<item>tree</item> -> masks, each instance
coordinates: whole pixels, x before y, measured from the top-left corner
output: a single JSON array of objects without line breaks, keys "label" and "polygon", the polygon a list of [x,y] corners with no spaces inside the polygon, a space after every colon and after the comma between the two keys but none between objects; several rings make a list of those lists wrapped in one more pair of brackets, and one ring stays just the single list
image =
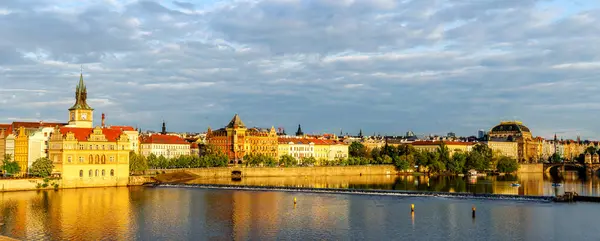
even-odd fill
[{"label": "tree", "polygon": [[449,171],[455,174],[462,173],[466,172],[465,171],[465,165],[467,161],[467,156],[465,153],[459,152],[455,152],[452,157],[448,163],[447,166],[448,171]]},{"label": "tree", "polygon": [[380,148],[376,147],[372,149],[370,153],[372,159],[374,160],[378,160],[382,155],[382,150],[381,152]]},{"label": "tree", "polygon": [[316,162],[316,158],[312,157],[303,157],[302,159],[301,157],[302,166],[311,166],[315,164]]},{"label": "tree", "polygon": [[358,142],[352,142],[350,146],[349,147],[349,155],[352,157],[367,157],[368,151],[367,153],[367,149],[362,143]]},{"label": "tree", "polygon": [[383,160],[379,163],[384,164],[391,164],[393,163],[393,159],[389,156],[388,155],[384,155],[381,159]]},{"label": "tree", "polygon": [[38,158],[37,160],[33,162],[31,167],[30,170],[30,174],[34,176],[41,177],[45,177],[43,178],[50,176],[54,167],[54,166],[51,160],[47,158]]},{"label": "tree", "polygon": [[287,155],[283,155],[280,157],[279,164],[287,167],[294,166],[298,163],[296,159],[290,155],[286,154]]},{"label": "tree", "polygon": [[410,163],[410,162],[407,157],[409,156],[400,156],[395,162],[396,169],[399,170],[404,171],[409,170],[411,166]]},{"label": "tree", "polygon": [[473,148],[473,150],[469,153],[467,157],[466,168],[469,169],[474,169],[479,171],[483,171],[490,168],[490,164],[492,163],[493,153],[491,149],[485,144],[476,144]]},{"label": "tree", "polygon": [[517,171],[519,167],[519,166],[518,162],[514,159],[506,156],[502,156],[498,158],[497,169],[499,172],[508,173],[512,173]]},{"label": "tree", "polygon": [[450,161],[450,154],[449,150],[446,145],[442,142],[439,145],[437,150],[439,161],[443,163],[449,163]]},{"label": "tree", "polygon": [[13,175],[19,173],[20,171],[20,167],[16,161],[5,160],[3,163],[2,170],[7,174]]},{"label": "tree", "polygon": [[554,153],[549,159],[550,162],[553,163],[561,163],[562,161],[560,155],[558,153]]},{"label": "tree", "polygon": [[130,172],[142,172],[148,169],[148,164],[147,160],[143,155],[139,155],[132,151],[131,151],[129,155],[129,166]]},{"label": "tree", "polygon": [[596,147],[592,146],[588,146],[585,150],[584,154],[585,152],[586,154],[589,153],[591,155],[595,154],[597,151]]},{"label": "tree", "polygon": [[147,160],[148,166],[153,169],[158,169],[160,168],[158,160],[158,157],[153,153],[152,153],[148,156]]}]

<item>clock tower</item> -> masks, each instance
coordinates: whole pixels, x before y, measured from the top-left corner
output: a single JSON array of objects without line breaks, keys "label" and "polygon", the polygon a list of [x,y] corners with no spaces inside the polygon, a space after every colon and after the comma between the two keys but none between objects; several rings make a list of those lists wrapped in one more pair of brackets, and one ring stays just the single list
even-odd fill
[{"label": "clock tower", "polygon": [[81,73],[79,83],[76,88],[75,95],[76,102],[69,110],[69,126],[83,128],[93,128],[93,110],[87,103],[87,90],[83,80],[83,76]]}]

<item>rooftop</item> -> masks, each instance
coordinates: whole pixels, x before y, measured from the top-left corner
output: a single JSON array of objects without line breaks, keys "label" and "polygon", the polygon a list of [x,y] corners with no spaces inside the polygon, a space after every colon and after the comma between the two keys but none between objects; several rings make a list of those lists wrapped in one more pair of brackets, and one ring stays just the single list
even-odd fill
[{"label": "rooftop", "polygon": [[141,139],[141,143],[146,144],[182,144],[189,145],[189,143],[183,139],[177,136],[172,135],[168,135],[156,134],[155,135],[147,136]]}]

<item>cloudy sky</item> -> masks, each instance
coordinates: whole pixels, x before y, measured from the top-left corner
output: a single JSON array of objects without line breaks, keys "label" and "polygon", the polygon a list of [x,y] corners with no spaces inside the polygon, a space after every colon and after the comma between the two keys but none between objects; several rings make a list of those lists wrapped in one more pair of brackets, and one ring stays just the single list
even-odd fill
[{"label": "cloudy sky", "polygon": [[171,131],[205,131],[207,127],[222,127],[238,112],[248,126],[285,127],[289,134],[301,123],[305,132],[356,132],[399,134],[410,130],[422,134],[455,132],[461,135],[474,135],[478,129],[489,129],[501,120],[521,119],[537,136],[550,137],[555,131],[560,136],[600,139],[600,2],[593,0],[224,0],[139,1],[125,0],[0,0],[0,123],[18,120],[66,121],[82,64],[90,103],[96,110],[97,124],[102,111],[107,114],[109,124],[124,124],[157,130],[165,119]]}]

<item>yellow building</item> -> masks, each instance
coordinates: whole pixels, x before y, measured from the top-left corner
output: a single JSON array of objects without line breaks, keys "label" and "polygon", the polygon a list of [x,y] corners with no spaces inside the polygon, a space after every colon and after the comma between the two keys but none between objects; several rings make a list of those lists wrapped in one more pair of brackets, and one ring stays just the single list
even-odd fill
[{"label": "yellow building", "polygon": [[15,152],[14,159],[18,164],[20,168],[20,173],[23,174],[27,173],[28,163],[28,153],[29,149],[28,144],[29,140],[28,136],[24,127],[20,127],[18,130],[18,133],[15,137]]},{"label": "yellow building", "polygon": [[300,161],[303,158],[313,157],[318,160],[318,164],[325,159],[331,161],[340,158],[348,158],[348,145],[340,141],[319,139],[297,138],[278,138],[279,147],[278,158],[284,155],[289,155]]},{"label": "yellow building", "polygon": [[466,153],[471,151],[475,143],[471,142],[466,142],[446,141],[415,141],[410,144],[417,150],[433,152],[438,150],[441,143],[444,143],[450,152],[450,156],[457,152],[462,152]]},{"label": "yellow building", "polygon": [[277,157],[278,147],[277,133],[274,127],[270,129],[256,128],[250,128],[248,129],[239,116],[236,114],[226,127],[213,131],[209,126],[206,136],[207,143],[215,147],[235,162],[243,161],[244,156],[254,154],[261,154],[276,158]]},{"label": "yellow building", "polygon": [[509,141],[488,141],[487,144],[490,149],[497,155],[502,155],[510,157],[516,159],[514,160],[518,160],[519,156],[518,151],[518,144],[517,142]]},{"label": "yellow building", "polygon": [[[489,133],[489,142],[515,142],[517,145],[516,153],[518,162],[526,162],[531,163],[538,162],[541,158],[541,153],[542,143],[538,138],[534,138],[528,127],[524,126],[522,122],[516,121],[503,121],[491,129]],[[511,146],[508,144],[504,145],[500,145],[500,143],[491,143],[499,146],[506,147]],[[513,151],[503,150],[511,154],[513,153]]]},{"label": "yellow building", "polygon": [[129,179],[129,154],[131,147],[128,136],[121,129],[105,128],[101,127],[91,128],[93,110],[86,104],[87,92],[81,76],[76,91],[76,104],[69,109],[71,120],[66,127],[56,127],[49,140],[49,157],[53,162],[54,166],[53,175],[61,176],[64,187],[107,186],[127,186]]}]

